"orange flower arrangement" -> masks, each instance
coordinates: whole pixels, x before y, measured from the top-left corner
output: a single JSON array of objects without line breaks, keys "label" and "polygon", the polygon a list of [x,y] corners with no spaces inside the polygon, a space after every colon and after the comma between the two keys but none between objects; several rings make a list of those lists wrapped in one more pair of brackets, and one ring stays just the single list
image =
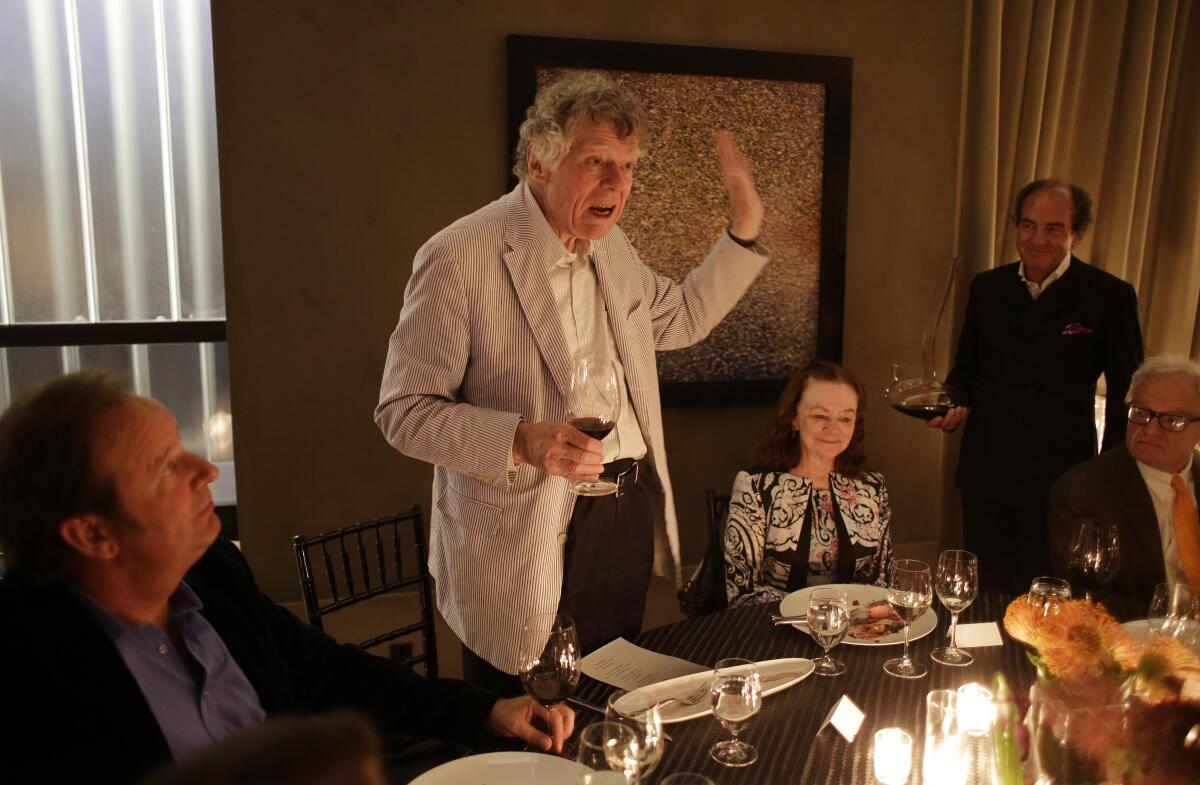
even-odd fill
[{"label": "orange flower arrangement", "polygon": [[[1200,716],[1200,656],[1178,640],[1157,634],[1144,641],[1135,640],[1100,604],[1081,600],[1062,601],[1054,612],[1044,616],[1043,606],[1023,594],[1008,605],[1003,622],[1008,635],[1037,651],[1031,658],[1038,667],[1040,694],[1045,698],[1072,712],[1078,726],[1073,736],[1079,752],[1087,754],[1098,766],[1108,767],[1109,779],[1143,785],[1194,782],[1194,767],[1176,765],[1183,759],[1194,765],[1200,757],[1200,748],[1183,741],[1191,726],[1184,727],[1184,718]],[[1178,779],[1175,771],[1188,771],[1188,778]],[[1182,734],[1171,732],[1176,725],[1184,728]],[[1147,726],[1152,722],[1166,725],[1157,729]]]}]

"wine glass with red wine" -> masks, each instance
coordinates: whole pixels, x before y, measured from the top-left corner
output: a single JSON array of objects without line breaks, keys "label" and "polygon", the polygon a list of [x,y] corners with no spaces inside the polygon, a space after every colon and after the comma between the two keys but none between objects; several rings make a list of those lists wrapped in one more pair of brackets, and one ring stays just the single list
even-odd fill
[{"label": "wine glass with red wine", "polygon": [[525,691],[547,709],[563,701],[574,692],[580,677],[580,655],[575,624],[571,617],[564,614],[542,613],[528,618],[523,625],[518,654],[519,675]]},{"label": "wine glass with red wine", "polygon": [[1120,562],[1120,546],[1117,526],[1100,524],[1089,518],[1080,518],[1069,550],[1068,569],[1071,583],[1074,588],[1083,587],[1086,600],[1093,601],[1093,593],[1112,579],[1118,571]]},{"label": "wine glass with red wine", "polygon": [[[573,359],[572,372],[567,404],[567,415],[570,426],[602,442],[611,435],[614,440],[618,437],[613,434],[621,408],[623,397],[619,373],[616,363],[605,354],[580,352]],[[614,482],[599,478],[593,481],[577,481],[570,483],[571,492],[585,496],[600,496],[615,493],[618,488]]]}]

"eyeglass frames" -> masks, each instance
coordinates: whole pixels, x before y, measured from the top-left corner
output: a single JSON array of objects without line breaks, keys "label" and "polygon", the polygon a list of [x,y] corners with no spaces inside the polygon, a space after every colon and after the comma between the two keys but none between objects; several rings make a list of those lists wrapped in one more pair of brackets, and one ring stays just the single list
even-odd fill
[{"label": "eyeglass frames", "polygon": [[1140,425],[1146,425],[1153,419],[1157,419],[1158,423],[1163,430],[1174,432],[1180,432],[1184,430],[1192,423],[1200,421],[1200,417],[1190,417],[1186,415],[1163,413],[1135,406],[1129,406],[1128,417],[1129,422]]}]

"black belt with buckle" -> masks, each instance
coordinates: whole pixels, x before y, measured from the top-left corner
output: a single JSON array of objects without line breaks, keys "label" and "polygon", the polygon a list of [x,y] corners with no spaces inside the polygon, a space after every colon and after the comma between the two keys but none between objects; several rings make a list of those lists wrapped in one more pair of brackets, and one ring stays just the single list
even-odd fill
[{"label": "black belt with buckle", "polygon": [[638,481],[640,473],[639,460],[630,458],[616,460],[603,465],[603,469],[600,478],[616,483],[617,489],[614,496],[620,497],[628,487],[635,485]]}]

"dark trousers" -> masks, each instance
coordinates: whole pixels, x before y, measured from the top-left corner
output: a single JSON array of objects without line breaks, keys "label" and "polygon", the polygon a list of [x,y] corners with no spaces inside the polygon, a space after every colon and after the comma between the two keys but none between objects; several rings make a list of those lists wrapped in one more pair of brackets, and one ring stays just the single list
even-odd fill
[{"label": "dark trousers", "polygon": [[964,547],[979,558],[980,591],[1016,594],[1027,592],[1033,577],[1050,574],[1049,545],[1046,521],[1046,501],[1044,497],[1031,500],[997,501],[963,489],[962,496]]},{"label": "dark trousers", "polygon": [[[645,473],[651,470],[645,465],[641,481],[624,487],[620,495],[577,498],[571,518],[564,553],[563,581],[558,611],[574,618],[582,652],[586,654],[618,637],[630,638],[640,633],[644,614],[646,594],[653,567],[653,509],[651,496],[645,485]],[[464,680],[505,696],[521,695],[523,691],[519,678],[499,670],[463,645]]]}]

